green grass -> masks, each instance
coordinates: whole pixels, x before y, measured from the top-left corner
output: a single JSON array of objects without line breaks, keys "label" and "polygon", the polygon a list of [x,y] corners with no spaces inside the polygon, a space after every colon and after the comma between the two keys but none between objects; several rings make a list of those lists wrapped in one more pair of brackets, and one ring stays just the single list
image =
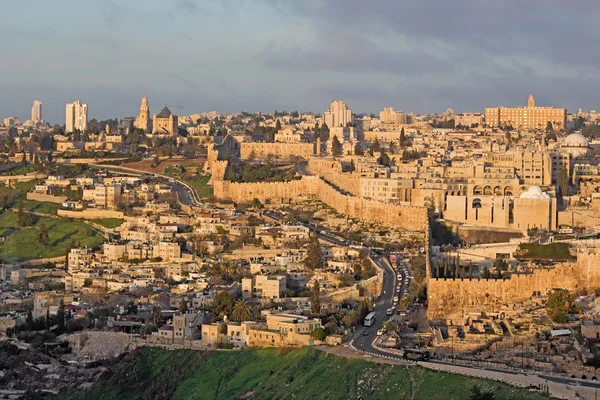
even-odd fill
[{"label": "green grass", "polygon": [[197,178],[189,179],[183,179],[181,180],[187,183],[195,189],[200,197],[203,198],[209,197],[214,194],[214,190],[212,187],[208,187],[207,184],[211,177],[210,174],[206,176],[202,176]]},{"label": "green grass", "polygon": [[10,176],[25,175],[27,174],[35,171],[35,167],[32,163],[28,163],[25,165],[22,163],[17,163],[12,165],[4,172],[0,173],[0,175],[6,176]]},{"label": "green grass", "polygon": [[[103,236],[82,221],[52,218],[48,217],[40,217],[34,226],[26,227],[19,227],[17,213],[11,212],[6,212],[0,215],[0,236],[5,237],[5,242],[0,244],[0,258],[8,262],[16,262],[42,258],[47,258],[63,256],[72,241],[77,245],[92,247],[99,246],[104,240]],[[42,223],[48,228],[50,243],[44,247],[39,244],[37,239]]]},{"label": "green grass", "polygon": [[[141,348],[130,354],[119,364],[114,372],[95,384],[88,390],[74,390],[68,393],[61,393],[57,398],[70,400],[97,399],[136,399],[159,398],[186,399],[290,399],[302,400],[323,399],[409,399],[414,389],[414,400],[461,400],[470,398],[472,386],[477,384],[485,391],[493,391],[496,400],[518,399],[523,400],[535,400],[549,398],[542,394],[516,388],[502,383],[432,371],[417,367],[396,366],[372,363],[368,361],[342,358],[306,347],[280,356],[278,349],[255,349],[239,351],[207,352],[185,350],[171,351],[154,348]],[[411,373],[415,388],[411,388]]]},{"label": "green grass", "polygon": [[113,229],[121,225],[125,222],[124,219],[116,218],[104,218],[100,219],[95,219],[90,221],[109,229]]},{"label": "green grass", "polygon": [[517,258],[540,259],[567,260],[575,259],[575,257],[570,254],[568,243],[560,243],[556,242],[545,245],[542,245],[534,243],[523,243],[519,245]]},{"label": "green grass", "polygon": [[25,210],[43,214],[58,215],[58,210],[60,207],[58,204],[52,203],[33,201],[25,200],[27,201],[23,201],[24,208]]}]

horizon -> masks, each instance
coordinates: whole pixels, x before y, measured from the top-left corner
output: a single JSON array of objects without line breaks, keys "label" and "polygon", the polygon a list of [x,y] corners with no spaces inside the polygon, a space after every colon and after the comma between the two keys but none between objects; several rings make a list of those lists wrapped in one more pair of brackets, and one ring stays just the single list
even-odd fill
[{"label": "horizon", "polygon": [[0,102],[3,117],[14,115],[28,120],[33,100],[42,100],[44,121],[63,125],[65,104],[78,100],[89,105],[89,119],[102,120],[136,115],[143,95],[148,97],[152,114],[166,105],[174,111],[183,106],[183,115],[213,111],[227,113],[283,110],[322,113],[334,97],[343,100],[354,113],[378,113],[386,106],[414,114],[443,113],[448,107],[458,112],[484,112],[485,107],[525,105],[528,93],[534,93],[538,104],[565,108],[571,111],[597,109],[600,99],[593,88],[600,80],[595,68],[600,56],[586,49],[594,48],[598,30],[593,22],[600,14],[600,5],[587,0],[579,1],[580,8],[557,1],[523,3],[516,0],[501,4],[471,0],[454,0],[441,4],[428,0],[415,4],[386,0],[365,4],[358,0],[343,0],[290,2],[279,0],[232,0],[216,3],[202,1],[178,0],[168,4],[154,0],[80,2],[73,0],[62,0],[62,6],[40,0],[30,0],[27,8],[15,3],[4,6],[11,19],[0,25],[0,31],[13,39],[0,44],[7,57],[0,69],[5,79],[0,88],[5,95]]}]

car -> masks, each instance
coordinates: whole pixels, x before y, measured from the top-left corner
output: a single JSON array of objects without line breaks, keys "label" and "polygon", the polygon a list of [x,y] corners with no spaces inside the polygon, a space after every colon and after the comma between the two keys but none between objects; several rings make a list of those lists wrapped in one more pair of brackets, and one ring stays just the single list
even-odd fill
[{"label": "car", "polygon": [[383,329],[379,329],[377,332],[377,336],[382,336],[384,334],[384,330]]},{"label": "car", "polygon": [[393,311],[392,308],[388,308],[386,312],[387,315],[392,315]]},{"label": "car", "polygon": [[395,296],[393,299],[394,302],[398,302],[399,298],[398,296]]},{"label": "car", "polygon": [[361,334],[364,336],[368,336],[369,334],[370,333],[366,330]]}]

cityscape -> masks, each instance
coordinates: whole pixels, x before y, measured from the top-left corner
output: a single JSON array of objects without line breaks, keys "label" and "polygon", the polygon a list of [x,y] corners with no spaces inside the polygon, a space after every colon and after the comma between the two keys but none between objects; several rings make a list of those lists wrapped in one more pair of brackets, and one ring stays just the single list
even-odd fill
[{"label": "cityscape", "polygon": [[[303,74],[321,68],[351,86],[348,68],[359,68],[371,54],[387,54],[388,73],[406,77],[425,67],[415,64],[412,72],[395,64],[396,57],[419,58],[424,54],[381,47],[389,38],[384,31],[391,17],[353,1],[305,1],[293,6],[276,1],[255,5],[260,12],[278,15],[293,34],[304,21],[315,23],[320,34],[348,34],[348,41],[323,40],[323,53],[295,46],[282,50],[282,42],[266,42],[255,26],[237,39],[249,47],[265,43],[271,66],[286,64],[288,73],[269,82],[286,96],[275,111],[262,95],[245,104],[219,97],[189,80],[185,85],[199,97],[208,94],[207,106],[163,89],[161,82],[144,82],[147,65],[140,66],[139,91],[124,85],[111,102],[80,85],[77,96],[49,93],[46,87],[25,103],[4,90],[0,130],[0,399],[496,399],[598,399],[600,370],[600,112],[592,109],[588,91],[577,106],[576,84],[563,100],[559,92],[546,90],[536,78],[493,87],[503,96],[494,97],[486,90],[475,100],[441,95],[430,103],[414,96],[414,108],[374,87],[372,92],[347,91],[321,83],[322,75],[303,82]],[[187,13],[210,25],[224,17],[203,1],[175,1],[176,16],[166,10],[159,20],[174,22]],[[117,15],[99,15],[123,41],[102,56],[118,61],[119,48],[134,37]],[[235,76],[249,80],[227,95],[250,99],[250,85],[263,79],[251,60]],[[246,29],[247,18],[261,18],[245,4],[227,4],[228,18]],[[357,23],[360,15],[382,24],[367,40],[340,22]],[[48,65],[48,81],[64,72],[94,80],[94,73],[66,63]],[[321,85],[323,91],[309,104],[302,94],[293,109],[288,105],[299,85]],[[427,23],[427,40],[463,44],[463,38],[441,34]],[[121,17],[133,12],[125,2],[107,1],[108,7]],[[171,58],[167,70],[186,72],[185,60]],[[437,7],[427,0],[425,6],[410,6],[411,12],[432,12]],[[183,46],[170,27],[164,30],[173,47]],[[460,10],[479,10],[473,2],[464,0]],[[548,2],[555,15],[565,11],[562,5]],[[21,75],[16,66],[2,86]],[[223,48],[210,57],[235,57]],[[424,86],[424,98],[435,92],[434,83]],[[472,47],[474,32],[460,28]],[[413,24],[402,15],[406,38]],[[150,0],[144,18],[156,18]],[[477,23],[486,41],[496,38]],[[382,0],[393,16],[398,6]],[[328,11],[330,28],[319,25]],[[7,22],[6,34],[20,35]],[[157,58],[156,72],[167,67]],[[528,43],[527,28],[518,34]],[[524,1],[523,13],[532,18]]]}]

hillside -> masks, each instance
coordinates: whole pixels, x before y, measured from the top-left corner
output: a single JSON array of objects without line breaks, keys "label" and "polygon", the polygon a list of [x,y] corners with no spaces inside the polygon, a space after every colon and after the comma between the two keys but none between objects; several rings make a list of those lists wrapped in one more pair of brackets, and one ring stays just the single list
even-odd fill
[{"label": "hillside", "polygon": [[286,399],[308,400],[317,399],[390,399],[463,400],[469,398],[474,384],[478,385],[485,391],[493,391],[496,399],[546,399],[543,394],[526,391],[495,382],[442,373],[435,373],[419,367],[410,367],[376,364],[361,360],[343,358],[308,348],[293,351],[283,354],[277,349],[257,349],[229,352],[202,352],[185,350],[171,351],[153,348],[141,348],[131,353],[89,389],[72,388],[71,392],[61,394],[60,399],[80,400],[87,399]]}]

